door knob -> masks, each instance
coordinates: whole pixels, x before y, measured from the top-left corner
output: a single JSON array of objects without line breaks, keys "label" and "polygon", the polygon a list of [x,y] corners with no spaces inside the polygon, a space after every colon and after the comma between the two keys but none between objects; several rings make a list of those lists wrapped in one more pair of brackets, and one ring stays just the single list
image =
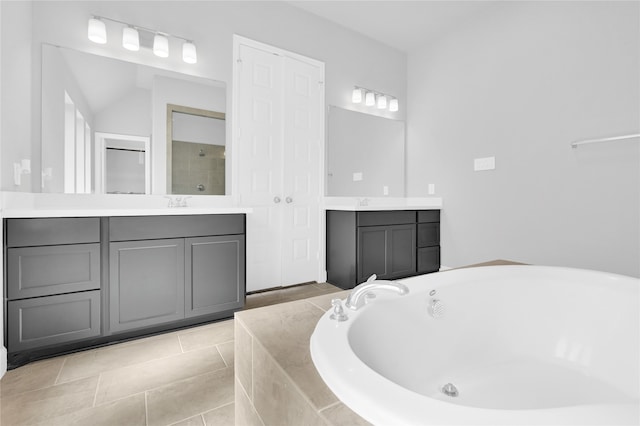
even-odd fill
[{"label": "door knob", "polygon": [[286,197],[285,201],[287,202],[285,203],[289,203],[288,204],[293,202],[293,201],[292,197]]},{"label": "door knob", "polygon": [[280,197],[276,196],[275,196],[273,200],[276,204],[281,202],[281,201]]}]

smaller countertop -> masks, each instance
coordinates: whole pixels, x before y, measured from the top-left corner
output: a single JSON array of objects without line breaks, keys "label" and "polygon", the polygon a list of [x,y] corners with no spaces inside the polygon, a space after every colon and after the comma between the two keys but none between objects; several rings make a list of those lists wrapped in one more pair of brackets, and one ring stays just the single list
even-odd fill
[{"label": "smaller countertop", "polygon": [[443,203],[441,197],[429,197],[421,198],[411,197],[407,198],[373,197],[325,197],[323,208],[327,210],[354,211],[380,211],[403,210],[420,210],[441,209]]}]

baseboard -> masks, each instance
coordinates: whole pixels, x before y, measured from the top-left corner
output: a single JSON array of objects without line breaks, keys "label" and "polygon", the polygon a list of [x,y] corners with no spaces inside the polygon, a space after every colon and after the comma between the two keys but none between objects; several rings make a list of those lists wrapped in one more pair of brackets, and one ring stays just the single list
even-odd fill
[{"label": "baseboard", "polygon": [[439,270],[440,271],[444,271],[449,270],[454,268],[448,266],[442,265],[441,266]]},{"label": "baseboard", "polygon": [[7,370],[7,350],[4,346],[0,347],[0,377],[1,379],[6,372]]}]

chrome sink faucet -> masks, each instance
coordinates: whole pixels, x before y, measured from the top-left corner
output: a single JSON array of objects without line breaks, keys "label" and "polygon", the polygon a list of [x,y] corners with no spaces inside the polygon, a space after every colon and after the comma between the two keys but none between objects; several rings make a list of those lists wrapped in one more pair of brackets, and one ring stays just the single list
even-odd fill
[{"label": "chrome sink faucet", "polygon": [[368,278],[366,282],[362,283],[354,288],[347,298],[345,304],[346,307],[352,310],[357,310],[363,306],[368,295],[371,295],[374,290],[385,290],[392,291],[400,295],[405,295],[409,293],[409,290],[403,283],[384,280],[377,280],[377,276],[374,274]]}]

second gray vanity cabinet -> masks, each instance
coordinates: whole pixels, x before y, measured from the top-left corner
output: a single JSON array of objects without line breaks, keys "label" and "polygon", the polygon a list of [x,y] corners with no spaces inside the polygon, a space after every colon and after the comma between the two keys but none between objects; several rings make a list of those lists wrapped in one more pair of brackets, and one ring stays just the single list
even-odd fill
[{"label": "second gray vanity cabinet", "polygon": [[327,281],[344,289],[350,289],[363,282],[375,273],[379,279],[396,279],[436,271],[440,269],[440,249],[439,242],[440,210],[408,210],[352,211],[328,210],[326,216],[326,253]]},{"label": "second gray vanity cabinet", "polygon": [[244,304],[245,290],[245,263],[244,259],[245,247],[244,235],[228,235],[222,236],[195,238],[186,238],[185,243],[185,317],[191,317],[228,310],[241,308]]},{"label": "second gray vanity cabinet", "polygon": [[116,332],[145,327],[183,319],[184,315],[184,239],[171,239],[116,242],[110,243],[109,303],[110,331]]}]

